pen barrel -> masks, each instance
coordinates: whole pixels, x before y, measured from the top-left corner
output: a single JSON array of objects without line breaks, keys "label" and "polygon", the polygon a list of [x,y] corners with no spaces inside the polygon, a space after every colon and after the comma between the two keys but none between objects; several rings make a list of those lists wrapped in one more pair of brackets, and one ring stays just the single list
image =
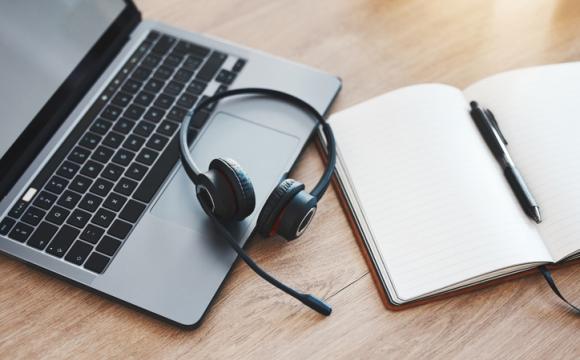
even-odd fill
[{"label": "pen barrel", "polygon": [[534,207],[539,207],[535,200],[532,194],[522,176],[517,168],[509,166],[504,169],[504,174],[506,178],[518,200],[522,208],[527,215],[533,217]]}]

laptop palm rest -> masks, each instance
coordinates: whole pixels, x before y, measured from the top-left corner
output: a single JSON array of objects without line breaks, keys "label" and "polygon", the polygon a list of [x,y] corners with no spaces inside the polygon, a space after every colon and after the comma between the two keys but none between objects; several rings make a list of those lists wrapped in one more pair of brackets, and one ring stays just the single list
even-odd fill
[{"label": "laptop palm rest", "polygon": [[[206,171],[212,159],[220,157],[225,158],[231,158],[237,161],[251,178],[256,196],[256,209],[251,217],[241,223],[231,224],[230,229],[234,235],[242,236],[258,214],[259,209],[273,188],[288,170],[291,166],[301,141],[297,137],[227,113],[221,112],[215,115],[192,148],[192,154],[201,171]],[[151,213],[155,216],[174,224],[188,228],[198,233],[207,235],[209,223],[195,196],[195,188],[181,167],[172,178],[153,207]]]}]

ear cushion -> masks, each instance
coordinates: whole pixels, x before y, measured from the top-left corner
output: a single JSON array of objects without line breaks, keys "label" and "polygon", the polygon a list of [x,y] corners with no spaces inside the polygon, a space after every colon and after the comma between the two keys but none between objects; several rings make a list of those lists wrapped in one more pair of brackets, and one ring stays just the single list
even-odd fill
[{"label": "ear cushion", "polygon": [[276,221],[283,209],[296,194],[305,189],[304,184],[292,179],[285,179],[274,189],[266,201],[259,215],[257,222],[258,232],[263,236],[269,236]]},{"label": "ear cushion", "polygon": [[238,163],[231,159],[218,158],[211,161],[209,168],[211,170],[216,170],[225,176],[233,191],[235,198],[237,207],[232,218],[235,220],[242,220],[251,214],[255,207],[255,195],[252,183],[249,177]]}]

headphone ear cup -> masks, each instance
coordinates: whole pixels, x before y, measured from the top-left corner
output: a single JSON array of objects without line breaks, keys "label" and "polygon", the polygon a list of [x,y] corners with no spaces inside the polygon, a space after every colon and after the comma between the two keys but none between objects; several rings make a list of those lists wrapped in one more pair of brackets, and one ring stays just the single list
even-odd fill
[{"label": "headphone ear cup", "polygon": [[276,231],[275,226],[280,214],[288,202],[298,193],[304,190],[305,188],[303,184],[293,179],[285,179],[272,191],[265,203],[258,217],[257,224],[257,229],[260,234],[265,237],[273,235]]},{"label": "headphone ear cup", "polygon": [[212,160],[209,166],[210,171],[215,170],[224,176],[228,183],[235,199],[235,209],[231,218],[225,220],[234,220],[241,221],[252,213],[255,207],[255,195],[252,183],[249,177],[238,163],[231,159],[218,158],[213,160]]}]

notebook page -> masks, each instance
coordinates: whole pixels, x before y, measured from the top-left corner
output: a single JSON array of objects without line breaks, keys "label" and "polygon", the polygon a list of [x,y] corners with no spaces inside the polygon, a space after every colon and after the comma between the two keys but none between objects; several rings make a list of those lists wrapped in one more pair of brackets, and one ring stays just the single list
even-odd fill
[{"label": "notebook page", "polygon": [[569,63],[518,70],[501,74],[482,80],[465,90],[466,98],[475,100],[492,109],[508,142],[508,149],[539,204],[543,215],[543,222],[538,225],[539,231],[555,260],[559,260],[580,249],[580,63]]},{"label": "notebook page", "polygon": [[535,228],[522,213],[514,201],[497,165],[479,135],[467,112],[467,104],[460,90],[448,86],[432,84],[404,88],[368,101],[332,116],[330,122],[335,132],[338,148],[368,225],[380,254],[374,254],[383,264],[393,285],[398,299],[409,300],[479,275],[521,263],[551,261],[550,257]]}]

